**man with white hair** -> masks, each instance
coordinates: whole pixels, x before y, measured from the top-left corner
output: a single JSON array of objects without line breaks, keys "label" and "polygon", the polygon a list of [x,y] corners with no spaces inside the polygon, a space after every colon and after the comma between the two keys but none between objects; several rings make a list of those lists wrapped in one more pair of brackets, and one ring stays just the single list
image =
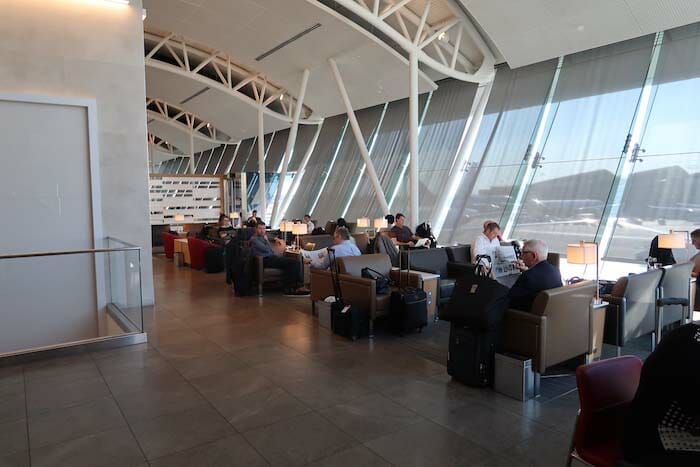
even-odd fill
[{"label": "man with white hair", "polygon": [[516,266],[522,273],[509,292],[510,302],[510,307],[529,312],[536,295],[543,290],[557,288],[562,286],[560,271],[547,261],[548,251],[547,245],[542,240],[528,240],[523,244],[521,259],[516,262]]}]

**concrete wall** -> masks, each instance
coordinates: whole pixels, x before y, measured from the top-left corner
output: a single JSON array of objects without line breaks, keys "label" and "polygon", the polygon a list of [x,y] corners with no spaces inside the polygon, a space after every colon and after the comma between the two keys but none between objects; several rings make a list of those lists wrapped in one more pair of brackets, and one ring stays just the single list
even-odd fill
[{"label": "concrete wall", "polygon": [[[116,237],[143,247],[143,296],[145,304],[153,303],[153,286],[148,208],[148,165],[146,135],[145,92],[142,9],[141,0],[132,0],[128,6],[101,0],[3,0],[0,24],[0,93],[24,94],[95,99],[97,106],[103,235]],[[51,226],[51,235],[60,235],[60,226]],[[12,164],[1,169],[12,170]],[[41,244],[34,250],[44,250]],[[0,195],[5,196],[1,186]]]}]

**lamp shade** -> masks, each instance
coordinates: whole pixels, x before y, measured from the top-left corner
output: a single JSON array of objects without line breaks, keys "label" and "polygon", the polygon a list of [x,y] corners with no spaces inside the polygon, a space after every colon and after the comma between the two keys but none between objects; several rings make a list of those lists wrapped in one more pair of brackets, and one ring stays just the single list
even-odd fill
[{"label": "lamp shade", "polygon": [[384,218],[375,218],[374,221],[374,228],[377,229],[381,229],[386,228],[388,227],[388,223],[386,219]]},{"label": "lamp shade", "polygon": [[658,247],[667,249],[676,248],[687,248],[687,232],[683,231],[672,231],[667,234],[660,234],[658,237]]},{"label": "lamp shade", "polygon": [[230,215],[230,219],[236,219],[240,218],[240,214],[237,212],[231,212]]},{"label": "lamp shade", "polygon": [[363,217],[357,219],[357,227],[360,228],[369,228],[370,226],[370,219],[365,217]]},{"label": "lamp shade", "polygon": [[182,214],[176,214],[174,217],[175,222],[184,222],[185,220],[185,216]]},{"label": "lamp shade", "polygon": [[308,233],[308,229],[307,224],[293,224],[292,229],[293,234],[296,235],[304,235]]},{"label": "lamp shade", "polygon": [[283,232],[292,232],[293,230],[293,222],[287,221],[282,221],[280,224],[280,230]]},{"label": "lamp shade", "polygon": [[585,242],[582,241],[578,244],[571,244],[567,245],[567,262],[570,264],[597,264],[597,243]]}]

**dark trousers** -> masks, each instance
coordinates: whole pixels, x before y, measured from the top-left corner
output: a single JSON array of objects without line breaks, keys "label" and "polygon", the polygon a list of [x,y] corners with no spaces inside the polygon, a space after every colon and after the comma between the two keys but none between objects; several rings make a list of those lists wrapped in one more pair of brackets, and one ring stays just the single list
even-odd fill
[{"label": "dark trousers", "polygon": [[283,272],[282,281],[282,286],[286,289],[297,288],[302,281],[302,274],[300,261],[298,259],[289,257],[269,256],[263,259],[263,266],[266,268],[281,269]]}]

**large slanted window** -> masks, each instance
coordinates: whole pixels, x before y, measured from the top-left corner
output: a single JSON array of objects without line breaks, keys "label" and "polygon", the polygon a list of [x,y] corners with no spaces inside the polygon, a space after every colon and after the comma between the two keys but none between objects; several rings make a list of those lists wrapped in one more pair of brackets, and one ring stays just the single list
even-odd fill
[{"label": "large slanted window", "polygon": [[[626,186],[622,203],[607,257],[611,259],[627,259],[642,260],[647,257],[651,240],[657,233],[666,232],[670,229],[692,230],[700,226],[700,24],[694,24],[665,32],[653,83],[649,114],[640,143],[640,151]],[[685,260],[685,252],[679,252],[678,260]]]},{"label": "large slanted window", "polygon": [[517,238],[537,238],[546,241],[552,251],[564,252],[567,244],[581,240],[594,241],[618,167],[623,162],[622,155],[626,137],[631,128],[649,66],[654,39],[652,35],[575,54],[565,57],[551,106],[541,148],[536,148],[529,162],[534,169],[529,177],[526,194],[520,207],[512,237]]},{"label": "large slanted window", "polygon": [[[419,220],[409,219],[413,227],[425,221],[430,221],[437,210],[437,203],[443,190],[463,138],[468,117],[477,88],[476,84],[452,80],[444,80],[439,83],[439,88],[433,93],[420,129],[419,140]],[[392,207],[392,211],[400,211],[408,215],[410,198],[410,188],[408,170],[404,176]]]},{"label": "large slanted window", "polygon": [[523,164],[530,143],[538,124],[555,69],[556,60],[513,70],[506,66],[498,67],[494,84],[470,159],[468,171],[463,177],[441,233],[440,240],[447,243],[470,243],[482,230],[483,222],[488,219],[500,221]]}]

